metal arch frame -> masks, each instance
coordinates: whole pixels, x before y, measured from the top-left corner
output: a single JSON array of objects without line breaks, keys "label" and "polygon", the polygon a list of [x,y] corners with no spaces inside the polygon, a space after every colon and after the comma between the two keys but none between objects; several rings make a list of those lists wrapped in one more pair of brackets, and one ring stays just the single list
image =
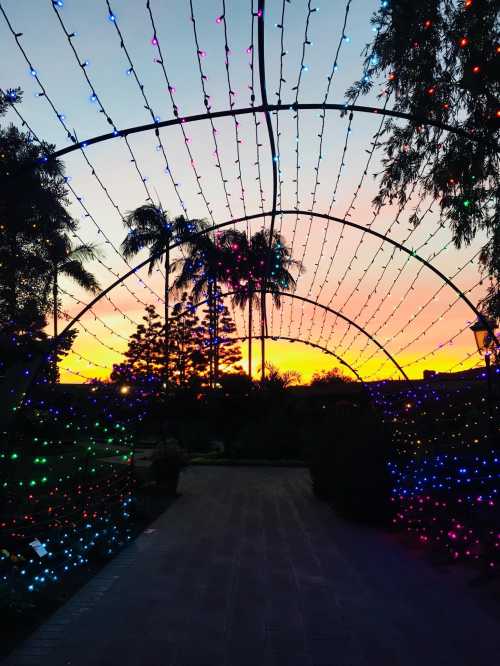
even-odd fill
[{"label": "metal arch frame", "polygon": [[[287,336],[265,334],[263,338],[274,340],[283,340],[293,342],[299,342],[305,345],[313,347],[336,358],[339,362],[341,364],[347,367],[356,377],[361,383],[365,384],[365,382],[357,370],[337,354],[323,345],[299,338]],[[207,303],[209,299],[205,299],[193,304],[195,309],[201,307]],[[282,292],[280,296],[287,296],[293,298],[301,298],[291,292]],[[188,314],[188,312],[184,311],[177,315],[170,318],[173,320],[179,319]],[[229,339],[233,340],[248,340],[249,336],[245,335],[246,336],[236,336]],[[221,294],[221,298],[233,295],[235,291],[232,291]],[[257,339],[262,336],[256,336]]]},{"label": "metal arch frame", "polygon": [[[398,370],[404,379],[409,380],[408,376],[400,365],[385,347],[373,336],[357,323],[342,313],[328,306],[303,296],[286,292],[278,291],[273,293],[283,297],[290,297],[310,304],[320,308],[342,319],[355,328],[369,339],[382,351]],[[56,345],[71,328],[77,323],[80,318],[108,293],[131,275],[151,261],[149,257],[122,276],[102,291],[75,316],[66,326],[55,340]],[[262,216],[262,214],[251,216],[247,216],[235,220],[231,220],[216,226],[216,229],[222,226],[227,226],[238,222],[245,221],[249,218]],[[195,237],[213,231],[213,228],[195,234]],[[169,249],[173,249],[181,244],[180,241],[173,244]],[[227,292],[221,296],[228,296],[235,292]],[[203,304],[204,302],[196,303],[196,307]],[[270,293],[267,289],[265,293]],[[163,252],[159,256],[162,256]]]},{"label": "metal arch frame", "polygon": [[[356,369],[344,360],[334,352],[321,345],[299,338],[277,335],[279,336],[266,334],[264,338],[271,340],[282,340],[290,342],[298,342],[305,345],[313,347],[323,352],[336,358],[340,364],[348,368],[354,375],[360,383],[365,384],[366,383]],[[248,335],[244,336],[239,336],[228,339],[232,340],[243,341],[248,340]]]},{"label": "metal arch frame", "polygon": [[[277,205],[278,181],[278,172],[277,163],[279,158],[276,152],[276,145],[267,96],[266,79],[265,52],[265,0],[258,0],[258,43],[259,77],[262,105],[267,127],[270,151],[272,160],[272,205],[265,273],[262,288],[262,294],[267,292],[268,279],[271,271],[272,251]],[[266,298],[261,298],[260,302],[261,314],[261,375],[263,380],[266,374],[265,363],[265,333],[267,333],[267,317]]]},{"label": "metal arch frame", "polygon": [[[277,160],[273,129],[270,115],[271,111],[310,109],[337,110],[343,112],[351,111],[380,114],[405,119],[412,122],[435,126],[473,139],[472,135],[460,129],[426,118],[421,118],[404,113],[377,108],[354,105],[326,104],[313,104],[269,105],[266,91],[264,38],[265,34],[265,0],[258,0],[258,42],[260,87],[262,102],[260,106],[211,113],[207,112],[202,114],[134,127],[121,131],[95,137],[86,141],[76,143],[44,157],[42,161],[56,158],[95,143],[99,143],[118,136],[126,136],[130,134],[154,129],[156,136],[160,135],[158,128],[212,118],[232,116],[261,112],[265,115],[269,137],[272,160],[273,184],[273,201],[272,210],[266,214],[271,216],[271,236],[277,213],[312,216],[335,221],[371,234],[387,242],[417,259],[441,278],[447,285],[451,287],[485,325],[495,341],[496,337],[489,321],[485,319],[463,292],[439,270],[422,258],[402,245],[384,235],[346,220],[311,211],[291,210],[277,211]],[[101,298],[130,275],[150,261],[149,257],[107,288],[70,321],[60,335],[62,335],[73,326],[76,321]],[[336,313],[339,317],[350,323],[373,340],[398,368],[403,376],[408,379],[405,372],[382,345],[356,323],[352,322],[340,313]],[[265,216],[265,212],[212,226],[211,231],[241,221]],[[326,309],[328,307],[306,298],[297,296],[300,299]],[[170,249],[180,244],[175,242]],[[264,302],[262,306],[265,315]]]},{"label": "metal arch frame", "polygon": [[[126,136],[130,134],[155,129],[155,135],[159,135],[159,128],[163,127],[213,118],[239,115],[260,112],[264,113],[268,131],[272,161],[273,187],[272,209],[267,214],[271,217],[270,232],[270,243],[277,213],[313,216],[342,223],[373,235],[392,244],[399,249],[415,257],[441,278],[446,284],[452,288],[474,313],[477,318],[485,325],[493,340],[497,339],[490,324],[460,289],[440,271],[425,260],[402,245],[384,235],[346,220],[311,211],[293,210],[277,210],[277,156],[271,118],[271,111],[310,109],[338,110],[342,112],[353,111],[379,114],[406,119],[413,122],[431,125],[462,135],[474,140],[474,136],[464,131],[428,118],[421,118],[400,112],[377,108],[354,105],[328,104],[304,104],[294,103],[290,105],[269,105],[267,98],[265,67],[265,0],[258,0],[258,44],[260,89],[262,101],[260,106],[211,113],[207,112],[183,118],[176,118],[166,121],[139,126],[118,132],[99,136],[73,145],[55,152],[43,159],[53,159],[78,149],[119,136]],[[261,213],[253,216],[248,216],[229,222],[234,224],[241,220],[248,221],[257,217],[265,217],[266,213]],[[212,231],[228,224],[222,223],[212,227]],[[140,269],[140,265],[130,272]],[[265,315],[265,304],[263,308]]]},{"label": "metal arch frame", "polygon": [[371,340],[387,357],[396,367],[406,381],[410,381],[406,373],[396,360],[384,346],[378,340],[362,327],[342,313],[328,306],[303,296],[297,294],[293,294],[289,292],[283,292],[279,291],[274,293],[282,297],[288,297],[299,300],[303,302],[311,304],[324,310],[342,319],[354,327],[360,332]]},{"label": "metal arch frame", "polygon": [[199,114],[141,125],[93,137],[81,142],[76,142],[47,156],[43,159],[55,159],[76,150],[120,136],[125,137],[131,134],[154,130],[157,137],[160,128],[204,120],[264,112],[269,136],[273,171],[273,211],[276,216],[277,184],[277,171],[275,142],[270,113],[286,110],[336,110],[343,113],[352,112],[370,113],[403,119],[418,124],[430,125],[465,137],[478,142],[482,140],[461,128],[457,128],[430,118],[408,114],[398,111],[363,105],[324,103],[301,103],[295,102],[288,104],[268,104],[265,70],[265,0],[258,0],[258,46],[260,90],[262,101],[262,105],[212,112],[206,112]]},{"label": "metal arch frame", "polygon": [[430,119],[379,107],[334,103],[293,103],[286,104],[270,104],[229,110],[209,112],[178,118],[135,126],[121,130],[116,134],[112,132],[96,136],[70,145],[60,149],[44,157],[43,160],[56,159],[72,152],[119,137],[125,137],[134,134],[153,130],[157,132],[162,128],[206,120],[250,114],[295,110],[326,110],[339,111],[343,113],[354,112],[374,114],[398,118],[419,124],[430,125],[462,136],[476,142],[480,143],[481,139],[461,129]]},{"label": "metal arch frame", "polygon": [[[273,128],[272,127],[270,108],[267,98],[265,58],[265,0],[258,0],[258,47],[259,69],[259,77],[262,106],[262,111],[265,117],[268,134],[272,163],[272,204],[270,228],[269,241],[269,251],[271,248],[276,215],[278,182],[278,170],[277,165],[278,157],[276,153],[276,148]],[[269,269],[271,258],[270,252],[268,257],[266,275],[269,273]]]},{"label": "metal arch frame", "polygon": [[[348,220],[317,212],[304,210],[289,210],[278,210],[276,214],[312,216],[343,224],[374,236],[393,245],[393,246],[419,261],[435,274],[447,285],[455,291],[458,295],[474,313],[477,318],[486,326],[493,340],[498,340],[490,323],[479,311],[462,291],[438,269],[422,257],[391,238],[374,230]],[[151,257],[148,257],[116,280],[103,290],[78,313],[66,326],[61,332],[59,337],[61,337],[76,324],[78,320],[102,298],[116,287],[151,261]],[[256,219],[270,215],[270,212],[262,212],[232,219],[200,232],[191,236],[195,238],[202,235],[231,225]],[[172,250],[181,245],[180,241],[171,244],[169,249]],[[313,300],[306,299],[311,303],[320,307],[326,307]],[[154,256],[155,259],[162,256],[163,252]]]}]

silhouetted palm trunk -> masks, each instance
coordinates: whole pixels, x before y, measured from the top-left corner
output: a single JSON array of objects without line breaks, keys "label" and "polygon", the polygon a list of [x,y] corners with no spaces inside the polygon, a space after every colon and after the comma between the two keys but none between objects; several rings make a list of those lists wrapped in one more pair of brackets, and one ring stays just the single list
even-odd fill
[{"label": "silhouetted palm trunk", "polygon": [[164,297],[164,310],[165,332],[165,346],[164,350],[165,362],[165,378],[166,390],[167,392],[170,378],[169,374],[170,358],[170,330],[169,307],[169,292],[170,256],[170,249],[168,243],[167,245],[165,256],[165,274]]},{"label": "silhouetted palm trunk", "polygon": [[53,277],[53,348],[52,352],[53,356],[52,363],[52,383],[56,385],[58,377],[58,351],[57,347],[58,327],[58,275],[57,266],[54,264]]},{"label": "silhouetted palm trunk", "polygon": [[260,300],[261,310],[261,381],[264,382],[265,380],[265,291],[261,288],[261,296]]},{"label": "silhouetted palm trunk", "polygon": [[218,301],[218,297],[217,284],[214,280],[213,308],[214,330],[214,388],[217,384],[219,375],[219,322]]},{"label": "silhouetted palm trunk", "polygon": [[186,358],[185,345],[184,345],[186,337],[184,318],[183,317],[179,328],[180,332],[179,337],[179,341],[178,345],[179,349],[179,383],[181,387],[185,387],[186,367]]},{"label": "silhouetted palm trunk", "polygon": [[250,379],[252,379],[252,334],[253,316],[252,318],[253,312],[252,304],[253,298],[253,294],[250,294],[249,303],[249,311],[248,318],[249,324],[248,347],[248,374]]},{"label": "silhouetted palm trunk", "polygon": [[213,285],[211,281],[209,281],[208,286],[208,296],[209,314],[208,318],[209,328],[209,388],[212,389],[214,382],[214,330],[213,307]]}]

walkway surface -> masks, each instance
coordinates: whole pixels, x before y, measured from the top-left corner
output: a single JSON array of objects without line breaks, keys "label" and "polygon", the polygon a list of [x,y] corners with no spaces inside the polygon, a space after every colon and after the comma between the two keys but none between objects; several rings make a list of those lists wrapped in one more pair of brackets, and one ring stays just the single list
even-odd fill
[{"label": "walkway surface", "polygon": [[489,666],[500,663],[500,624],[461,589],[387,535],[374,530],[350,525],[337,518],[328,506],[312,498],[306,470],[275,468],[197,468],[190,468],[181,482],[182,495],[153,525],[96,576],[4,663],[9,666],[333,666]]}]

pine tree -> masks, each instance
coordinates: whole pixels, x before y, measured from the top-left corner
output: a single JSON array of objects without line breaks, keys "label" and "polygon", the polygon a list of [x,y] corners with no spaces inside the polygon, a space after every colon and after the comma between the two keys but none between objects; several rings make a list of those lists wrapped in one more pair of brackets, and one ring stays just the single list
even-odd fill
[{"label": "pine tree", "polygon": [[241,349],[240,345],[234,338],[236,331],[236,327],[227,307],[223,305],[219,313],[218,349],[219,365],[223,372],[243,372],[242,366],[238,365],[242,358]]},{"label": "pine tree", "polygon": [[130,338],[128,348],[124,355],[124,361],[119,364],[115,364],[110,377],[112,382],[131,385],[142,388],[148,392],[160,391],[164,375],[163,352],[163,326],[154,306],[146,306],[146,313],[142,318],[144,322],[137,327],[136,331]]},{"label": "pine tree", "polygon": [[169,375],[171,383],[181,388],[185,388],[194,384],[201,384],[207,372],[208,359],[203,344],[203,329],[200,323],[192,297],[184,291],[179,302],[174,305],[170,325],[170,347],[169,356],[170,366]]},{"label": "pine tree", "polygon": [[204,317],[202,321],[203,337],[203,342],[205,349],[209,349],[212,344],[214,347],[214,353],[209,355],[208,363],[212,360],[214,367],[209,374],[218,376],[220,371],[226,372],[239,372],[243,370],[238,364],[242,357],[239,342],[233,340],[233,334],[237,331],[227,307],[221,301],[220,291],[219,289],[216,301],[216,308],[217,316],[213,317],[213,309],[210,307],[204,310]]}]

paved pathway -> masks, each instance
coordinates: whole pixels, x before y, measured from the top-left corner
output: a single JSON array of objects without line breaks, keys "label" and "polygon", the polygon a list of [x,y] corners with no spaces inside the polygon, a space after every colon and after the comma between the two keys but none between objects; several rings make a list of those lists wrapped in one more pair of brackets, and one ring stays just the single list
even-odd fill
[{"label": "paved pathway", "polygon": [[311,497],[306,470],[270,468],[190,468],[181,483],[182,496],[156,522],[38,630],[7,662],[6,666],[311,666],[490,666],[500,663],[500,624],[479,607],[473,598],[386,536],[378,532],[344,523],[324,504]]}]

